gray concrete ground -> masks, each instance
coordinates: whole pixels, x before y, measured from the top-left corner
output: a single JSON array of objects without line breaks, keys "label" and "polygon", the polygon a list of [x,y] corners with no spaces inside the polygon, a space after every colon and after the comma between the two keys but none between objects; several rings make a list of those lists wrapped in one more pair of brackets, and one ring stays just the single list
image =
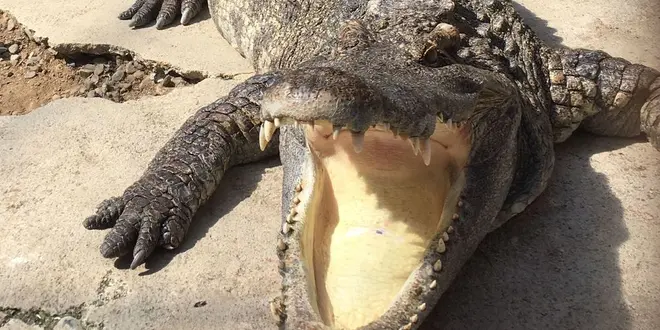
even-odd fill
[{"label": "gray concrete ground", "polygon": [[[278,160],[231,169],[210,203],[200,213],[183,246],[177,252],[163,253],[136,271],[127,270],[127,262],[102,259],[97,251],[104,232],[87,232],[80,223],[103,198],[118,194],[139,176],[150,158],[192,112],[227,92],[238,80],[207,79],[199,84],[175,90],[167,95],[118,104],[102,99],[60,99],[22,117],[0,117],[0,320],[9,313],[17,315],[1,329],[35,329],[26,324],[67,314],[82,318],[88,326],[102,324],[108,329],[274,329],[266,302],[279,288],[274,248],[278,219],[281,170]],[[424,328],[475,329],[660,329],[660,229],[660,154],[643,141],[580,135],[557,147],[557,170],[548,190],[527,211],[488,237],[433,313]],[[0,0],[0,7],[13,13],[20,21],[55,42],[111,43],[131,49],[148,58],[167,61],[186,69],[199,69],[222,74],[252,70],[216,33],[209,18],[188,27],[177,26],[161,32],[152,28],[133,31],[114,17],[132,1],[28,1]],[[601,49],[660,69],[660,33],[654,32],[660,24],[659,4],[654,0],[635,0],[621,6],[618,1],[552,1],[527,0],[519,2],[529,23],[549,42]]]}]

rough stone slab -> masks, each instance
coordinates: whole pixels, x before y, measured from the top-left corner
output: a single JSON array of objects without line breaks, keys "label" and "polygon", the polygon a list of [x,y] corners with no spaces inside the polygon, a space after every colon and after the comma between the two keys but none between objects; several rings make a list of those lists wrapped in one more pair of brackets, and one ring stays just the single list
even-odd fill
[{"label": "rough stone slab", "polygon": [[32,1],[0,0],[0,9],[7,10],[26,26],[35,31],[35,35],[48,37],[50,44],[69,43],[111,44],[129,49],[148,59],[167,62],[186,70],[198,70],[216,74],[232,74],[252,72],[251,64],[236,52],[219,34],[206,8],[192,25],[183,26],[178,23],[164,30],[157,30],[154,25],[138,29],[134,29],[128,26],[129,21],[122,21],[117,18],[118,14],[130,6],[134,0],[36,0]]},{"label": "rough stone slab", "polygon": [[[0,217],[2,224],[0,230],[0,306],[28,309],[35,306],[51,313],[63,313],[66,309],[84,304],[83,310],[88,322],[102,322],[110,329],[169,328],[208,328],[215,324],[224,324],[233,329],[245,329],[255,326],[265,329],[273,325],[267,303],[279,288],[274,240],[279,221],[278,215],[281,174],[277,161],[238,168],[226,174],[223,187],[196,219],[195,227],[178,253],[164,254],[147,265],[153,274],[147,275],[144,268],[131,272],[127,266],[101,257],[98,247],[104,235],[102,231],[85,231],[81,221],[93,212],[96,204],[105,198],[119,194],[140,175],[157,150],[194,111],[228,92],[238,81],[207,79],[194,86],[176,89],[165,96],[151,97],[119,104],[101,99],[61,99],[24,116],[0,118]],[[193,307],[197,301],[206,301],[206,305],[198,308]]]}]

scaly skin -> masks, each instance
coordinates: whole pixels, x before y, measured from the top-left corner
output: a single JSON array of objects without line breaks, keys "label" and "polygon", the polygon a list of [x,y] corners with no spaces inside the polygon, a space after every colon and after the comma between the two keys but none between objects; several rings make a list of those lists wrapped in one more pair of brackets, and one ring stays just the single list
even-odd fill
[{"label": "scaly skin", "polygon": [[[111,257],[132,253],[134,269],[148,258],[157,246],[174,249],[182,242],[197,210],[218,186],[225,171],[234,164],[252,162],[279,152],[284,169],[282,196],[282,228],[277,245],[283,282],[282,295],[273,306],[286,329],[325,329],[329,326],[317,312],[308,291],[308,268],[304,263],[301,233],[306,223],[305,210],[298,210],[303,183],[313,188],[320,174],[310,169],[312,156],[303,129],[281,124],[286,119],[308,122],[326,120],[336,129],[348,128],[354,141],[364,140],[363,132],[374,124],[381,124],[422,146],[442,120],[462,123],[459,131],[472,141],[464,182],[449,224],[440,229],[432,239],[419,268],[385,313],[360,329],[416,329],[484,237],[523,210],[545,189],[554,165],[553,143],[563,142],[581,124],[584,129],[597,134],[615,136],[636,136],[643,132],[655,148],[660,150],[660,72],[610,56],[604,52],[580,49],[556,49],[545,46],[523,22],[508,1],[493,0],[429,1],[419,0],[381,1],[335,0],[297,2],[275,0],[255,1],[233,0],[211,0],[209,9],[221,34],[252,63],[260,74],[235,87],[227,96],[199,110],[158,153],[141,178],[120,196],[104,201],[84,225],[89,229],[112,228],[101,245],[102,256]],[[134,19],[132,25],[140,26],[153,19],[160,1],[139,1],[121,17]],[[167,24],[178,8],[178,1],[165,1],[159,26]],[[279,136],[269,137],[280,123]]]}]

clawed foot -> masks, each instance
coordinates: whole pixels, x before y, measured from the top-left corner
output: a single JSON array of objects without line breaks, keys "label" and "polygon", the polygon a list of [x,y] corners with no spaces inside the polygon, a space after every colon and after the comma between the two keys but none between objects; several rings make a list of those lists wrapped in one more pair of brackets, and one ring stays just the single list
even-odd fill
[{"label": "clawed foot", "polygon": [[124,196],[111,198],[104,201],[99,205],[95,214],[87,218],[83,223],[85,229],[104,229],[111,228],[100,247],[101,254],[107,258],[119,257],[133,252],[133,260],[130,267],[134,269],[145,261],[158,246],[168,249],[174,249],[181,243],[189,226],[192,216],[192,212],[170,195],[157,189],[145,189],[140,186],[133,186]]},{"label": "clawed foot", "polygon": [[125,20],[132,19],[128,26],[135,27],[141,27],[151,22],[156,19],[156,29],[161,29],[173,22],[178,13],[181,12],[181,24],[185,25],[200,12],[206,0],[136,0],[134,4],[128,9],[119,15],[119,19]]}]

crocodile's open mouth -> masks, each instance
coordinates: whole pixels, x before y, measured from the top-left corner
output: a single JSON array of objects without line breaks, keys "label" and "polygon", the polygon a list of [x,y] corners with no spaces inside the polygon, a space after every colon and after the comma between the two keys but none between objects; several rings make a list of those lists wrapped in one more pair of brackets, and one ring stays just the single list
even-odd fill
[{"label": "crocodile's open mouth", "polygon": [[358,135],[346,129],[333,131],[333,126],[328,121],[316,121],[315,125],[304,125],[308,151],[301,182],[296,188],[291,210],[283,229],[283,239],[280,244],[284,260],[295,258],[301,266],[302,275],[291,269],[285,270],[285,283],[289,275],[292,286],[296,284],[295,277],[300,277],[312,309],[319,315],[324,324],[333,328],[354,329],[368,324],[380,318],[409,287],[407,283],[420,276],[420,267],[429,253],[445,252],[442,236],[450,227],[464,182],[464,169],[470,149],[467,128],[438,120],[434,134],[428,139],[395,137],[387,125],[377,125]]}]

